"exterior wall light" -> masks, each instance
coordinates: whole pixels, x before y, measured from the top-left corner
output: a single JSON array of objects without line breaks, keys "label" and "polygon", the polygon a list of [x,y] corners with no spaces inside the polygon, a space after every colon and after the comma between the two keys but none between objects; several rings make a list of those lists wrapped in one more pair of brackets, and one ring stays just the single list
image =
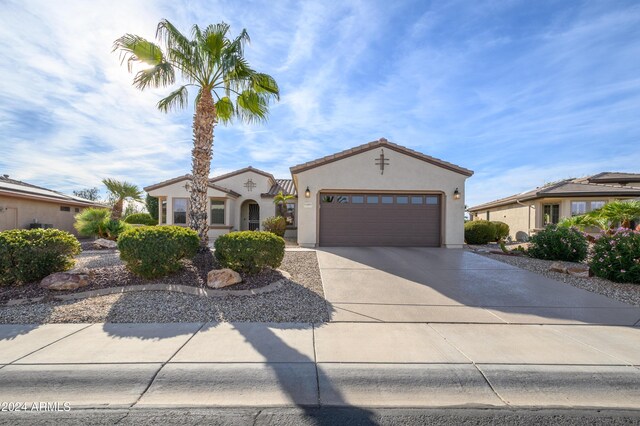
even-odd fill
[{"label": "exterior wall light", "polygon": [[455,200],[459,200],[461,197],[461,195],[458,188],[457,187],[453,193],[453,197]]},{"label": "exterior wall light", "polygon": [[311,194],[309,187],[307,185],[307,187],[304,194],[306,198],[310,198]]}]

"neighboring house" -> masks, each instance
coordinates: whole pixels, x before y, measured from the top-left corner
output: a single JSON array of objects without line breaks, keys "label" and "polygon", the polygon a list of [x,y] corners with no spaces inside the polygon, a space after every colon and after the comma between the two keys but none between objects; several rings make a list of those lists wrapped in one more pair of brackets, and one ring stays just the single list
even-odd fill
[{"label": "neighboring house", "polygon": [[563,218],[583,214],[601,207],[606,203],[615,200],[633,199],[640,198],[640,173],[627,173],[605,172],[583,178],[568,179],[552,183],[518,194],[469,208],[472,220],[490,220],[501,221],[509,225],[511,237],[516,240],[523,241],[546,225],[558,223]]},{"label": "neighboring house", "polygon": [[[332,246],[441,246],[458,248],[463,246],[464,192],[465,180],[474,173],[469,170],[381,139],[332,155],[291,167],[292,179],[276,179],[269,173],[250,167],[209,179],[209,205],[210,239],[234,230],[250,230],[261,229],[263,219],[276,214],[273,198],[280,190],[295,197],[287,206],[288,236],[296,238],[302,247]],[[159,198],[161,223],[187,226],[190,176],[185,175],[144,188],[151,195]]]},{"label": "neighboring house", "polygon": [[0,177],[0,231],[12,229],[27,229],[31,227],[51,227],[77,234],[73,226],[75,215],[88,207],[105,207],[99,203],[78,197],[72,196],[9,178],[7,174]]}]

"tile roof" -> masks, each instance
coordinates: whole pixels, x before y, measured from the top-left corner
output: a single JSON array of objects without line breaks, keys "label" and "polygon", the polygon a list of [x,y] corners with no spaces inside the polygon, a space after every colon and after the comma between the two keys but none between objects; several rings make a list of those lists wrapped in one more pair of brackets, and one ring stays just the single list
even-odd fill
[{"label": "tile roof", "polygon": [[477,211],[489,208],[497,207],[515,203],[519,201],[528,201],[541,198],[550,197],[591,196],[640,196],[640,188],[631,187],[619,185],[592,183],[588,181],[588,178],[580,179],[576,179],[572,178],[548,184],[525,192],[471,207],[467,211]]},{"label": "tile roof", "polygon": [[275,179],[275,184],[271,187],[267,193],[260,194],[264,197],[273,197],[282,191],[284,195],[292,195],[297,197],[297,192],[294,183],[292,179]]},{"label": "tile roof", "polygon": [[640,182],[640,173],[611,172],[603,172],[586,178],[589,182],[600,183],[617,183],[619,184],[631,182]]},{"label": "tile roof", "polygon": [[0,177],[0,192],[11,194],[18,196],[34,198],[45,200],[63,202],[69,204],[85,206],[104,206],[98,202],[66,194],[10,178],[7,174]]},{"label": "tile roof", "polygon": [[213,182],[225,179],[234,176],[247,172],[251,171],[269,178],[274,181],[276,180],[273,175],[269,173],[253,167],[249,166],[242,169],[237,170],[229,173],[214,177],[210,179],[210,182]]},{"label": "tile roof", "polygon": [[[185,180],[191,180],[192,176],[190,174],[187,174],[163,181],[143,188],[146,192]],[[236,192],[227,188],[214,184],[210,178],[208,186],[212,188],[226,193],[235,197],[239,197],[241,195]]]},{"label": "tile roof", "polygon": [[473,171],[419,152],[391,142],[384,138],[380,138],[379,140],[370,142],[353,148],[298,165],[290,168],[291,173],[294,174],[354,155],[373,149],[381,147],[393,150],[413,157],[424,161],[453,171],[467,176],[471,176]]}]

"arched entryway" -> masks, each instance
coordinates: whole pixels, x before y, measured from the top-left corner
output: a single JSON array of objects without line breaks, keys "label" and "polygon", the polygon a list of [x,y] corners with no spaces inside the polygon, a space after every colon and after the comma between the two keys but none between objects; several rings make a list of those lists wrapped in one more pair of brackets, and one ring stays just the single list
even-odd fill
[{"label": "arched entryway", "polygon": [[240,218],[240,230],[259,230],[260,226],[260,210],[259,205],[256,201],[252,200],[246,200],[241,204],[240,213],[241,217]]}]

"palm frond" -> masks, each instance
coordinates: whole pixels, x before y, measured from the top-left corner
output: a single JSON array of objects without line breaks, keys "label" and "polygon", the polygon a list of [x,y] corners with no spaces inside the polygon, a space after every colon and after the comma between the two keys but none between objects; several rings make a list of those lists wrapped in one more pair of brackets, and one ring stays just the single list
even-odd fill
[{"label": "palm frond", "polygon": [[143,90],[150,86],[153,87],[165,87],[175,83],[175,74],[173,66],[165,61],[153,67],[142,70],[137,73],[134,78],[133,83],[136,88]]},{"label": "palm frond", "polygon": [[219,119],[221,121],[224,123],[229,123],[232,119],[235,113],[235,108],[233,103],[230,98],[225,96],[219,99],[215,104],[216,108],[216,112]]},{"label": "palm frond", "polygon": [[263,92],[272,94],[279,101],[279,88],[274,78],[267,74],[261,73],[256,73],[251,76],[252,89],[259,93]]},{"label": "palm frond", "polygon": [[126,34],[114,42],[113,49],[112,51],[120,50],[121,52],[120,56],[122,64],[126,59],[129,72],[131,72],[133,63],[137,62],[141,62],[152,66],[156,66],[164,61],[164,56],[161,48],[157,45],[139,36],[131,34]]},{"label": "palm frond", "polygon": [[186,107],[188,103],[188,91],[186,86],[182,86],[176,90],[172,92],[166,97],[160,100],[157,105],[158,109],[164,112],[168,112],[173,109],[182,109]]},{"label": "palm frond", "polygon": [[142,191],[134,184],[130,183],[126,181],[120,181],[110,178],[106,178],[101,181],[106,187],[109,192],[116,198],[121,199],[129,198],[133,199],[137,201],[141,201],[142,197]]}]

